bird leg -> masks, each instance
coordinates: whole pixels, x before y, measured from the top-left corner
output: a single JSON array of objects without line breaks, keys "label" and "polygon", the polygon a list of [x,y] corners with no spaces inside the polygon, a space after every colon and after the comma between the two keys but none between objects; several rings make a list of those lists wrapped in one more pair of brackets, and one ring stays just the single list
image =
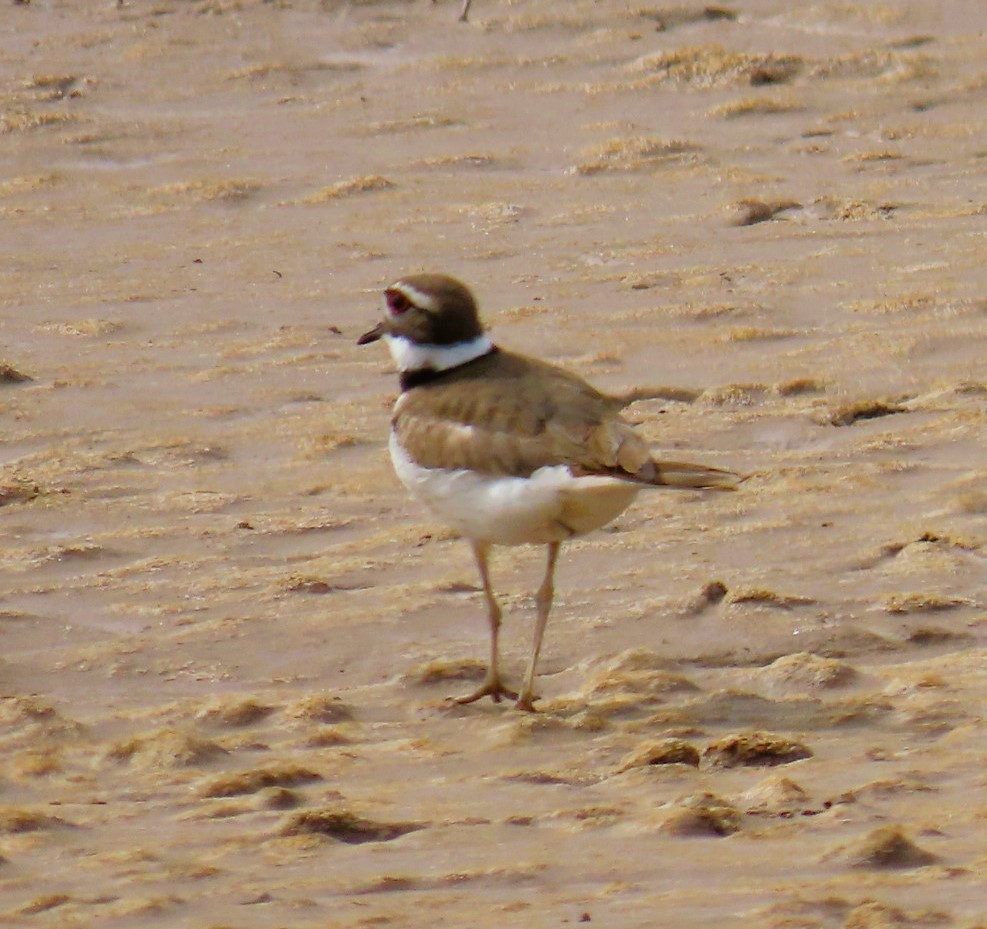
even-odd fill
[{"label": "bird leg", "polygon": [[535,674],[543,637],[554,596],[554,573],[561,542],[553,542],[548,544],[546,569],[543,581],[536,594],[537,617],[531,656],[524,682],[516,703],[518,709],[534,712],[533,702],[535,698],[533,690]]},{"label": "bird leg", "polygon": [[[468,16],[472,0],[463,0],[458,19],[459,22],[468,22]],[[436,0],[432,0],[433,6],[436,2]]]},{"label": "bird leg", "polygon": [[488,563],[490,544],[472,539],[471,543],[481,579],[488,608],[488,619],[491,637],[491,653],[489,666],[484,680],[476,690],[464,696],[453,699],[457,704],[466,704],[474,702],[485,696],[490,696],[494,702],[499,702],[503,696],[513,700],[517,697],[517,693],[506,688],[500,679],[498,660],[498,642],[501,619],[501,609],[495,597],[490,581]]}]

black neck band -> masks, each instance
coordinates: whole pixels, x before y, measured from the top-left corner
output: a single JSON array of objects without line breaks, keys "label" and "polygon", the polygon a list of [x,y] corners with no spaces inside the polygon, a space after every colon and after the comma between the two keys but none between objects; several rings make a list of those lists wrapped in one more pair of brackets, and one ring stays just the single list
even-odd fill
[{"label": "black neck band", "polygon": [[475,358],[454,367],[438,371],[431,368],[424,368],[400,373],[400,387],[402,392],[434,382],[443,378],[448,375],[495,353],[500,349],[493,345],[490,350]]}]

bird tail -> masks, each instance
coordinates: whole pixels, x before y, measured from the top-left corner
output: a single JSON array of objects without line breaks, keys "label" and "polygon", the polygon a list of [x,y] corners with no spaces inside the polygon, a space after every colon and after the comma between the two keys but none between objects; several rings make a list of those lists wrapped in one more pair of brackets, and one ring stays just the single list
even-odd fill
[{"label": "bird tail", "polygon": [[681,488],[709,489],[735,491],[743,478],[734,472],[696,464],[668,461],[651,461],[655,471],[645,478],[648,484]]}]

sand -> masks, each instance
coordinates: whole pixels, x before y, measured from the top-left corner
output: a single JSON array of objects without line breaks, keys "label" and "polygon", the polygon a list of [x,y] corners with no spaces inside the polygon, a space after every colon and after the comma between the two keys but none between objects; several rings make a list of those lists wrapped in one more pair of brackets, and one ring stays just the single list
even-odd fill
[{"label": "sand", "polygon": [[[977,0],[649,5],[603,0],[477,0],[465,25],[454,2],[7,0],[0,15],[0,305],[0,923],[36,927],[546,927],[585,922],[614,927],[982,927],[986,923],[987,649],[987,7]],[[630,401],[627,411],[659,453],[751,473],[739,494],[647,493],[610,528],[565,547],[542,661],[540,714],[522,714],[503,704],[448,705],[481,674],[487,646],[483,603],[468,548],[408,499],[391,472],[385,445],[396,381],[383,348],[354,345],[376,318],[380,289],[405,272],[452,272],[475,287],[496,341],[564,365]],[[498,550],[493,573],[505,607],[505,672],[517,682],[527,659],[541,551]]]}]

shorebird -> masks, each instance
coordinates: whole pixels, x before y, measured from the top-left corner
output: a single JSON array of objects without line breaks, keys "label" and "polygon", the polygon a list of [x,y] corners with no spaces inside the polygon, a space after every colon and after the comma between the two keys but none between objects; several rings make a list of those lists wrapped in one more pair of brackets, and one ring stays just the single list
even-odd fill
[{"label": "shorebird", "polygon": [[[486,602],[490,636],[490,663],[480,687],[455,701],[464,705],[485,697],[515,699],[518,709],[534,711],[536,668],[554,594],[554,571],[562,542],[601,527],[617,517],[645,487],[734,489],[739,479],[735,473],[701,465],[653,459],[645,442],[619,414],[620,404],[565,369],[495,346],[483,329],[474,297],[466,285],[447,275],[428,273],[403,277],[385,289],[381,322],[358,339],[361,345],[384,339],[400,374],[401,393],[393,410],[389,448],[395,472],[408,491],[472,544]],[[536,621],[530,658],[520,692],[506,688],[499,671],[498,639],[502,615],[491,583],[488,561],[492,545],[542,544],[547,548],[546,574],[536,594]]]}]

